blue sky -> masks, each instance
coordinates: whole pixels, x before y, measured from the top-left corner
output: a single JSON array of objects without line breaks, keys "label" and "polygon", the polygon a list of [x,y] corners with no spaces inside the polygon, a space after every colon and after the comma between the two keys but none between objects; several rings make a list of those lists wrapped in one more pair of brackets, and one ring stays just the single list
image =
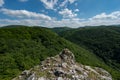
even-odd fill
[{"label": "blue sky", "polygon": [[61,27],[65,26],[72,27],[91,26],[106,25],[115,25],[120,24],[120,0],[0,0],[0,26],[13,25],[24,25],[35,26],[54,27]]}]

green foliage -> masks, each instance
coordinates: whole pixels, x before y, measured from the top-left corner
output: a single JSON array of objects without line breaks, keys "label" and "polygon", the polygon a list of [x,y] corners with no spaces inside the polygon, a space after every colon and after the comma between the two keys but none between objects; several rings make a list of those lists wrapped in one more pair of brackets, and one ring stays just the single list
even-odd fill
[{"label": "green foliage", "polygon": [[70,30],[74,28],[64,27],[56,27],[54,28],[48,28],[51,30],[59,34],[64,31]]},{"label": "green foliage", "polygon": [[20,72],[26,69],[29,69],[34,66],[40,64],[40,62],[47,58],[49,56],[54,56],[60,52],[63,49],[67,47],[69,49],[75,54],[76,60],[77,61],[83,64],[94,66],[98,66],[102,65],[108,67],[98,59],[95,55],[84,49],[64,39],[60,37],[56,34],[49,30],[45,28],[31,27],[26,27],[22,26],[18,27],[13,26],[15,27],[10,27],[0,28],[0,80],[9,80],[16,76],[20,74]]},{"label": "green foliage", "polygon": [[[112,74],[115,79],[116,80],[120,80],[120,27],[108,26],[101,26],[97,27],[87,27],[75,29],[70,30],[66,31],[62,31],[60,34],[60,35],[68,40],[70,40],[70,41],[75,43],[78,44],[78,45],[83,47],[94,53],[100,58],[108,65],[112,68],[113,68],[113,69],[106,69]],[[114,69],[115,69],[116,70],[112,70]]]}]

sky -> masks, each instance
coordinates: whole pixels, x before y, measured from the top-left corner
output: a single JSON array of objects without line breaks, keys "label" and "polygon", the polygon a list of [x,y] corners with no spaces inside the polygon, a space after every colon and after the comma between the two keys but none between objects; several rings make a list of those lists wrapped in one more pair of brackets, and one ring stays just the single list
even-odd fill
[{"label": "sky", "polygon": [[22,25],[35,26],[54,27],[66,27],[64,26],[76,28],[77,27],[90,26],[109,25],[116,25],[120,24],[120,0],[0,0],[0,26],[13,25]]}]

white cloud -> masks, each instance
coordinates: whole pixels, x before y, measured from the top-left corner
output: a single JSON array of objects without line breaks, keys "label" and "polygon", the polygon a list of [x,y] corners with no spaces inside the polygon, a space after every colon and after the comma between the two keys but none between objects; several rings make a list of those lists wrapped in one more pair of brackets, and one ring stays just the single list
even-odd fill
[{"label": "white cloud", "polygon": [[60,7],[65,7],[68,3],[69,2],[71,4],[75,2],[76,1],[78,0],[64,0],[60,5]]},{"label": "white cloud", "polygon": [[26,19],[16,20],[4,19],[0,19],[0,26],[10,25],[14,25],[12,24],[17,25],[23,25],[34,26],[38,26],[51,27],[61,27],[66,26],[73,27],[77,27],[81,24],[79,22],[82,20],[75,18],[77,19],[69,19],[55,20],[49,20],[51,21],[47,20],[42,20],[38,19],[40,20],[36,19],[38,20],[32,19]]},{"label": "white cloud", "polygon": [[29,0],[18,0],[21,2],[27,2]]},{"label": "white cloud", "polygon": [[53,9],[53,11],[56,4],[57,4],[58,0],[40,0],[44,5],[47,9]]},{"label": "white cloud", "polygon": [[[120,24],[120,11],[116,11],[109,14],[103,13],[102,13],[87,19],[82,19],[74,17],[70,18],[64,18],[60,20],[54,19],[52,18],[51,20],[47,19],[43,19],[39,18],[40,19],[36,18],[35,19],[27,18],[22,18],[14,20],[6,19],[0,19],[0,26],[11,25],[25,25],[34,26],[38,26],[53,27],[61,27],[65,26],[72,27],[76,28],[74,27],[88,26],[92,26],[107,25],[115,25]],[[66,14],[70,15],[68,14],[73,13],[71,10],[67,9],[66,12],[62,12],[61,14]],[[25,15],[26,17],[26,14]]]},{"label": "white cloud", "polygon": [[77,0],[69,0],[69,1],[71,4],[75,2]]},{"label": "white cloud", "polygon": [[48,16],[43,14],[32,12],[25,10],[16,10],[6,9],[4,8],[0,10],[1,13],[2,11],[2,13],[7,15],[10,16],[20,18],[31,18],[40,19],[51,20],[51,17]]},{"label": "white cloud", "polygon": [[66,7],[68,3],[72,4],[76,1],[78,0],[64,0],[61,2],[60,0],[58,3],[58,0],[40,0],[44,5],[46,9],[49,9],[56,10],[61,7]]},{"label": "white cloud", "polygon": [[4,3],[4,0],[0,0],[0,7],[2,7]]},{"label": "white cloud", "polygon": [[78,12],[79,12],[79,9],[76,9],[73,11]]},{"label": "white cloud", "polygon": [[41,22],[39,22],[40,23],[42,22],[40,21],[40,20],[26,19],[19,20],[15,20],[5,19],[0,19],[0,24],[1,22],[0,26],[13,25],[29,25],[27,26],[39,25],[38,23],[38,20],[39,21]]},{"label": "white cloud", "polygon": [[73,19],[69,19],[55,20],[48,20],[34,19],[26,19],[16,20],[4,19],[0,19],[0,26],[10,25],[14,25],[12,24],[17,25],[22,25],[37,26],[52,27],[61,27],[66,26],[75,28],[78,27],[87,26],[91,26],[106,25],[116,25],[120,23],[120,19],[116,20],[106,20],[108,21],[104,20],[96,20],[98,21],[94,20],[88,20],[76,18],[71,18]]},{"label": "white cloud", "polygon": [[111,14],[102,13],[95,16],[89,19],[92,20],[105,20],[116,19],[120,19],[120,11],[114,11],[116,12],[112,12]]},{"label": "white cloud", "polygon": [[64,7],[68,2],[68,0],[64,0],[60,5],[60,7]]},{"label": "white cloud", "polygon": [[59,11],[59,15],[60,13],[63,17],[64,18],[73,18],[77,16],[77,14],[73,12],[71,11],[73,10],[69,10],[67,7],[66,9],[64,9],[61,11]]},{"label": "white cloud", "polygon": [[120,11],[115,11],[109,14],[106,14],[105,12],[92,17],[93,18],[88,18],[90,19],[86,22],[89,23],[89,25],[96,25],[94,26],[99,25],[115,25],[120,24]]}]

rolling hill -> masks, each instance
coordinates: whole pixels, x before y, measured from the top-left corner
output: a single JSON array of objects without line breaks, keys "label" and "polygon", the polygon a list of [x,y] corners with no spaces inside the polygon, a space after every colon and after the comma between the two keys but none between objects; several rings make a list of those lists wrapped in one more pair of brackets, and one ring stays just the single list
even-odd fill
[{"label": "rolling hill", "polygon": [[[119,72],[118,75],[120,75],[120,27],[116,26],[99,26],[95,27],[86,27],[74,29],[63,31],[59,32],[59,35],[60,35],[66,39],[78,45],[83,47],[92,52],[97,56],[103,60],[106,64],[115,69]],[[57,30],[59,31],[59,29]]]},{"label": "rolling hill", "polygon": [[[54,56],[58,54],[62,49],[67,48],[71,50],[75,55],[76,61],[83,64],[92,66],[101,67],[107,70],[111,73],[112,73],[116,74],[117,72],[113,69],[106,65],[95,55],[87,50],[81,47],[80,47],[73,43],[69,42],[69,41],[62,38],[55,33],[46,28],[21,26],[17,26],[12,27],[6,27],[0,28],[0,80],[9,80],[18,75],[23,71],[27,69],[29,69],[36,65],[41,64],[39,63],[48,57]],[[116,75],[113,75],[113,77],[117,79]]]}]

